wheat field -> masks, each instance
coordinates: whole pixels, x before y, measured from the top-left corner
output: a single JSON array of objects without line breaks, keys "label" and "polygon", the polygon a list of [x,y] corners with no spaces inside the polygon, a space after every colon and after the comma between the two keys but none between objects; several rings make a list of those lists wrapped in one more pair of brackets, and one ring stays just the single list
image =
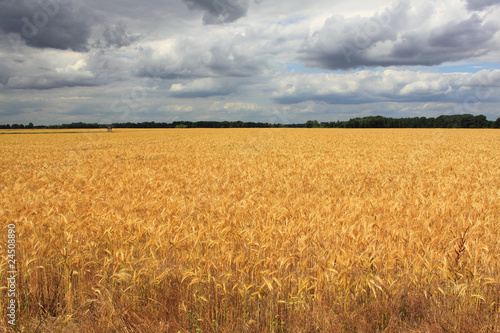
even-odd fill
[{"label": "wheat field", "polygon": [[3,312],[0,324],[4,331],[41,332],[500,332],[500,130],[422,129],[418,130],[276,129],[204,129],[134,130],[116,129],[110,134],[102,130],[56,131],[5,131],[0,134],[0,219],[2,223],[1,279],[6,282],[7,258],[7,224],[17,224],[17,319],[15,328],[7,323],[5,282],[0,297]]}]

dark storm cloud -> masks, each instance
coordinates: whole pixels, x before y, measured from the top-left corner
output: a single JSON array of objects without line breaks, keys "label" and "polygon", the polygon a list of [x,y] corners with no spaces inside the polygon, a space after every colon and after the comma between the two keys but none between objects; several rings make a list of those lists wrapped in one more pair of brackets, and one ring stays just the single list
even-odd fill
[{"label": "dark storm cloud", "polygon": [[248,0],[181,0],[191,9],[197,9],[205,11],[203,18],[203,24],[219,24],[233,22],[242,17],[246,16],[248,9]]},{"label": "dark storm cloud", "polygon": [[494,35],[499,29],[498,25],[488,22],[476,14],[464,20],[455,22],[449,22],[434,28],[418,28],[410,24],[411,19],[421,20],[420,24],[425,27],[426,13],[421,14],[422,18],[410,16],[411,6],[402,4],[396,9],[387,9],[371,18],[357,18],[347,19],[342,16],[334,16],[327,20],[322,28],[306,41],[300,51],[299,59],[303,61],[309,66],[330,69],[345,69],[372,66],[379,66],[422,65],[429,66],[442,64],[447,61],[455,61],[483,55],[489,52]]},{"label": "dark storm cloud", "polygon": [[49,48],[65,50],[70,49],[74,51],[81,52],[88,50],[88,41],[91,32],[92,16],[84,9],[68,2],[59,0],[29,1],[0,0],[0,30],[7,34],[14,34],[17,38],[21,37],[27,45],[38,48]]},{"label": "dark storm cloud", "polygon": [[479,11],[484,9],[487,7],[500,4],[498,0],[467,0],[467,8],[470,10],[475,10]]}]

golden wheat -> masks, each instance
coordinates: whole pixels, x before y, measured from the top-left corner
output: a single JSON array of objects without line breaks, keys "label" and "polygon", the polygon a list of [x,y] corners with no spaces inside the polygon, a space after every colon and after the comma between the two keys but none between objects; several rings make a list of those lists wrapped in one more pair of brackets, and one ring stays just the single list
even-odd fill
[{"label": "golden wheat", "polygon": [[[0,215],[3,225],[16,222],[18,233],[18,329],[77,332],[210,332],[403,331],[414,330],[437,331],[500,330],[500,132],[496,130],[391,130],[291,129],[161,130],[115,130],[111,134],[100,131],[77,131],[73,133],[1,134]],[[1,278],[5,281],[7,247],[1,241]],[[4,287],[0,302],[8,302]],[[3,313],[2,325],[9,328]]]}]

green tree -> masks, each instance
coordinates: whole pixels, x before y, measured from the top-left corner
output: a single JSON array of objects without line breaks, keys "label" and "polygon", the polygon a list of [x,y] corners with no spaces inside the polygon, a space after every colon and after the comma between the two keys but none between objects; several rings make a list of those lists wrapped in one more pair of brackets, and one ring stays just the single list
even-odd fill
[{"label": "green tree", "polygon": [[308,120],[305,125],[306,128],[315,128],[319,127],[319,124],[317,120]]}]

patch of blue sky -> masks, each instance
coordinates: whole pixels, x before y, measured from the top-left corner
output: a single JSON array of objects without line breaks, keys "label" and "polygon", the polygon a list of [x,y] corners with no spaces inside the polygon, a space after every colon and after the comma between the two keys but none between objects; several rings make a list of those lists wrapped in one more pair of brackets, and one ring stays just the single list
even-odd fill
[{"label": "patch of blue sky", "polygon": [[485,69],[491,71],[500,69],[500,63],[482,63],[454,64],[448,64],[432,66],[406,66],[384,67],[363,67],[349,70],[349,72],[356,72],[362,70],[368,70],[376,72],[384,71],[390,68],[397,70],[420,71],[424,72],[445,73],[476,73],[480,71]]},{"label": "patch of blue sky", "polygon": [[433,72],[446,73],[462,72],[469,73],[475,73],[480,71],[484,69],[489,70],[496,70],[500,69],[500,63],[471,63],[469,64],[443,65],[437,66],[432,69]]},{"label": "patch of blue sky", "polygon": [[277,24],[282,25],[287,25],[296,23],[301,21],[307,18],[305,15],[297,15],[299,16],[294,16],[286,18],[285,20],[281,20],[277,22]]},{"label": "patch of blue sky", "polygon": [[370,70],[376,72],[380,71],[384,71],[390,68],[398,70],[420,71],[424,72],[445,73],[475,73],[485,69],[490,71],[500,69],[500,63],[478,63],[458,64],[448,64],[432,66],[406,66],[384,67],[368,67],[358,68],[350,70],[354,72],[362,70]]},{"label": "patch of blue sky", "polygon": [[[500,69],[500,63],[471,63],[467,64],[456,64],[433,66],[397,66],[391,68],[398,70],[421,71],[425,72],[446,73],[475,73],[485,69],[491,71]],[[340,74],[351,73],[367,70],[375,72],[383,72],[391,67],[363,67],[353,68],[346,70],[333,70],[314,68],[310,68],[298,63],[278,63],[285,68],[287,72],[299,72],[311,74],[324,73],[336,73]]]}]

